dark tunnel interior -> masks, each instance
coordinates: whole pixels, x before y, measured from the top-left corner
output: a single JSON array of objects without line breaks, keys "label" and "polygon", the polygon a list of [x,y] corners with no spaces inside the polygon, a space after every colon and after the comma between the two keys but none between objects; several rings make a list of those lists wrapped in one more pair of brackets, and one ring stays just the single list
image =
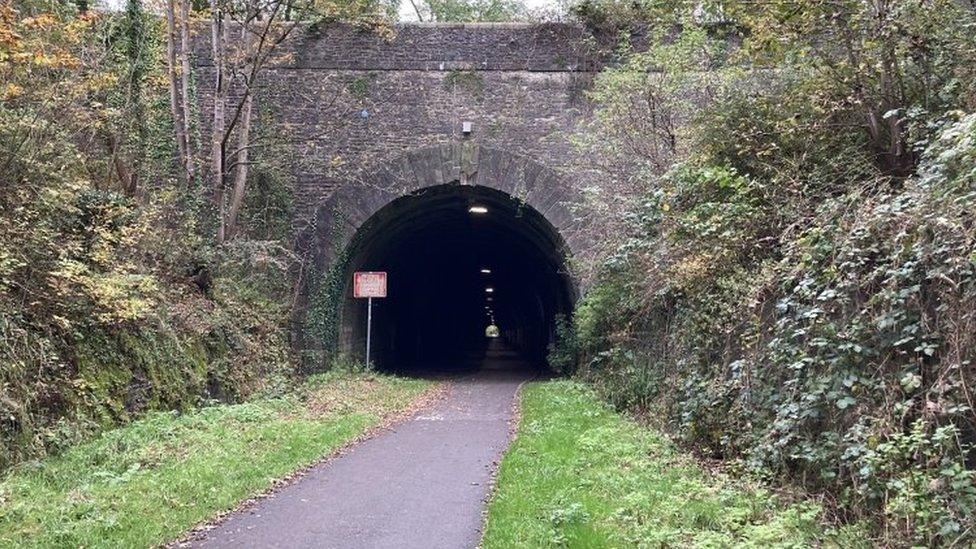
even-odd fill
[{"label": "dark tunnel interior", "polygon": [[[454,184],[427,188],[389,203],[364,224],[352,242],[347,279],[351,281],[353,271],[384,271],[388,273],[387,298],[373,299],[371,361],[377,368],[388,371],[473,369],[487,364],[490,349],[505,348],[510,355],[517,355],[522,363],[542,368],[553,335],[556,314],[569,314],[576,293],[565,267],[565,247],[555,228],[530,206],[506,194],[489,188]],[[356,356],[364,355],[367,300],[354,298],[349,283],[341,314],[343,345]],[[498,338],[488,337],[488,326],[497,326]]]}]

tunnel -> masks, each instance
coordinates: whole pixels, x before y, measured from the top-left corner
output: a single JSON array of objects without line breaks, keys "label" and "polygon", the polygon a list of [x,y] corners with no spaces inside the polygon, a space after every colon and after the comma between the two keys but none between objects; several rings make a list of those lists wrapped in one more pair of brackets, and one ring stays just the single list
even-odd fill
[{"label": "tunnel", "polygon": [[346,279],[348,283],[340,313],[341,345],[354,356],[361,358],[365,355],[367,300],[354,298],[351,283],[354,271],[381,271],[387,273],[387,298],[373,299],[370,362],[376,368],[387,371],[438,370],[464,370],[484,367],[501,348],[525,366],[544,368],[548,346],[553,340],[557,315],[570,315],[576,291],[566,266],[566,246],[555,228],[538,212],[519,199],[487,187],[453,184],[428,187],[397,199],[384,206],[360,227],[349,246]]}]

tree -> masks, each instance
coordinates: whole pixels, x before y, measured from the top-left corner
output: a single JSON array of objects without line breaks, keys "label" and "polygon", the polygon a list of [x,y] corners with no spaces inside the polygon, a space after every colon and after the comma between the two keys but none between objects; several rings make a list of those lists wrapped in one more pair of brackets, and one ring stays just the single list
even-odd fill
[{"label": "tree", "polygon": [[[217,227],[215,239],[219,244],[235,236],[245,193],[250,164],[249,151],[255,144],[251,141],[255,92],[261,72],[273,58],[278,45],[285,41],[314,5],[312,0],[251,0],[243,3],[226,0],[212,0],[210,4],[210,42],[214,68],[210,125],[209,147],[197,151],[191,136],[192,111],[189,90],[190,68],[190,26],[191,0],[168,0],[166,9],[167,25],[167,59],[174,132],[184,179],[189,186],[200,173],[205,173],[210,183],[210,198],[214,206]],[[226,189],[233,189],[228,200]]]},{"label": "tree", "polygon": [[239,233],[239,222],[246,195],[252,149],[258,146],[252,126],[254,122],[255,96],[263,70],[275,61],[278,48],[301,24],[315,21],[352,20],[369,25],[388,15],[390,3],[373,0],[328,1],[318,0],[211,0],[209,6],[209,40],[213,62],[212,105],[210,113],[203,114],[209,119],[209,141],[207,147],[195,147],[191,132],[192,111],[189,90],[190,68],[190,16],[196,6],[193,0],[167,0],[167,52],[174,133],[185,181],[190,184],[198,177],[205,177],[209,184],[209,197],[213,206],[216,226],[215,239],[218,244],[233,238]]},{"label": "tree", "polygon": [[190,70],[189,65],[189,0],[167,0],[166,9],[167,33],[167,64],[169,80],[171,111],[174,131],[183,178],[188,186],[193,183],[196,173],[196,156],[190,136],[191,113],[189,91]]},{"label": "tree", "polygon": [[805,73],[819,90],[827,111],[847,123],[860,124],[878,168],[887,175],[903,178],[913,173],[920,157],[914,144],[933,114],[971,105],[976,96],[976,54],[976,35],[972,31],[973,9],[955,0],[845,0],[817,0],[803,3],[777,2],[757,4],[742,2],[723,2],[723,11],[743,27],[747,36],[744,51],[752,62],[781,66],[787,63]]},{"label": "tree", "polygon": [[[972,392],[976,346],[972,333],[976,243],[973,225],[974,137],[976,100],[976,22],[972,8],[954,0],[879,0],[664,2],[611,1],[582,4],[576,12],[602,31],[638,29],[650,45],[646,53],[619,49],[619,61],[600,73],[591,92],[595,115],[579,141],[599,154],[586,154],[581,180],[597,194],[593,240],[610,245],[587,264],[596,274],[574,317],[582,375],[600,384],[615,403],[660,416],[679,439],[717,457],[734,458],[772,478],[823,494],[830,514],[877,527],[875,545],[965,546],[973,543],[976,476],[972,470],[976,423]],[[689,105],[684,100],[707,93],[706,101]],[[718,72],[729,76],[709,84]]]},{"label": "tree", "polygon": [[420,0],[419,4],[416,0],[410,0],[418,17],[421,21],[442,22],[499,22],[526,20],[527,14],[524,4],[517,0]]}]

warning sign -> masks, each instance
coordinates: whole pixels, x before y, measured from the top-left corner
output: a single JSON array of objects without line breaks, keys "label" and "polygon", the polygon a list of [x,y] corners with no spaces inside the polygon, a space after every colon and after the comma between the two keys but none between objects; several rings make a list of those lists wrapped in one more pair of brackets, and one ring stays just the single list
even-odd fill
[{"label": "warning sign", "polygon": [[387,289],[387,272],[354,272],[354,297],[359,298],[381,298],[386,297]]}]

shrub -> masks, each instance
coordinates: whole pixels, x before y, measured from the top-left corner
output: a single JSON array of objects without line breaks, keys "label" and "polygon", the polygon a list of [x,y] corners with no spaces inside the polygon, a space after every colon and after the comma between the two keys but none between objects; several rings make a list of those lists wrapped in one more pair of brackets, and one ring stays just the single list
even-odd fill
[{"label": "shrub", "polygon": [[875,521],[886,543],[947,544],[969,540],[972,534],[976,424],[971,391],[976,348],[976,227],[972,222],[972,205],[976,199],[976,114],[948,124],[924,153],[918,175],[897,188],[878,191],[871,182],[822,200],[803,227],[789,228],[760,184],[730,168],[681,166],[664,179],[660,200],[643,201],[639,207],[652,209],[633,218],[660,219],[640,243],[628,242],[601,269],[598,281],[577,309],[574,320],[582,361],[579,372],[619,407],[658,414],[680,439],[713,456],[736,458],[761,474],[832,495],[841,518]]}]

